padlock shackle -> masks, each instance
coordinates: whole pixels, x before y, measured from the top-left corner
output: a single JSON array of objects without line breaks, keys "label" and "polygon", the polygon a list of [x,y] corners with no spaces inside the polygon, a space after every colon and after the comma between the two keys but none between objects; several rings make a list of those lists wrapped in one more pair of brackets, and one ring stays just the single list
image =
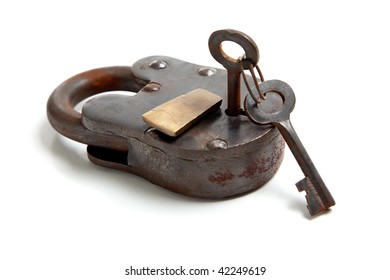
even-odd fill
[{"label": "padlock shackle", "polygon": [[134,76],[131,67],[121,66],[110,67],[95,69],[81,73],[65,81],[54,90],[49,99],[47,105],[47,113],[48,119],[53,128],[66,137],[85,144],[113,149],[120,151],[128,151],[128,145],[127,139],[116,135],[100,133],[89,130],[82,124],[81,114],[74,109],[77,104],[88,97],[104,92],[121,90],[125,91],[138,92],[147,82],[139,79]]}]

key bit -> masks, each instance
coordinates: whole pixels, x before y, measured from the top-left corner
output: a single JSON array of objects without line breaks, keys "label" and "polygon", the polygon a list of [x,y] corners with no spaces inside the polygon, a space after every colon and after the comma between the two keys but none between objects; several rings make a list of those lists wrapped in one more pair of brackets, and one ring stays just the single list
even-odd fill
[{"label": "key bit", "polygon": [[[257,124],[272,124],[277,127],[288,145],[304,174],[305,178],[299,181],[296,185],[299,191],[306,190],[306,198],[308,205],[308,210],[312,216],[323,212],[335,204],[334,200],[309,156],[293,127],[290,121],[289,117],[295,106],[295,95],[291,87],[284,82],[277,80],[270,80],[259,84],[261,92],[265,96],[271,92],[278,94],[282,99],[283,103],[281,109],[275,110],[270,112],[263,110],[259,103],[248,94],[245,99],[244,107],[248,117],[251,121]],[[271,102],[276,99],[270,99]]]},{"label": "key bit", "polygon": [[308,208],[309,212],[312,216],[322,212],[326,210],[327,208],[322,202],[322,201],[309,178],[305,176],[305,178],[296,183],[297,189],[298,187],[299,192],[306,191],[306,199],[308,204]]}]

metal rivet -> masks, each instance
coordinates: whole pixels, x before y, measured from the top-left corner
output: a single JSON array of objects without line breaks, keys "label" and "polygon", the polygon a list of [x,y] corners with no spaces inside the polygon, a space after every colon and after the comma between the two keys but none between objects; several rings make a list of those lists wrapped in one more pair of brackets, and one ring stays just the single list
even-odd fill
[{"label": "metal rivet", "polygon": [[158,140],[159,138],[158,130],[154,129],[156,128],[150,127],[144,131],[144,134],[150,136],[148,137],[152,137],[154,139]]},{"label": "metal rivet", "polygon": [[150,67],[157,70],[161,69],[165,69],[167,67],[168,63],[166,61],[160,60],[155,60],[149,63],[149,67]]},{"label": "metal rivet", "polygon": [[150,127],[144,131],[145,134],[150,133],[155,131],[156,129],[152,127]]},{"label": "metal rivet", "polygon": [[216,69],[209,67],[201,67],[203,68],[199,68],[197,72],[198,72],[199,75],[206,76],[211,76],[215,74],[217,72]]},{"label": "metal rivet", "polygon": [[153,82],[151,82],[147,84],[142,90],[145,92],[154,92],[158,91],[161,87],[161,85],[157,83]]},{"label": "metal rivet", "polygon": [[215,139],[213,140],[212,140],[207,143],[207,147],[209,150],[220,149],[227,149],[228,145],[228,144],[225,140],[221,139]]}]

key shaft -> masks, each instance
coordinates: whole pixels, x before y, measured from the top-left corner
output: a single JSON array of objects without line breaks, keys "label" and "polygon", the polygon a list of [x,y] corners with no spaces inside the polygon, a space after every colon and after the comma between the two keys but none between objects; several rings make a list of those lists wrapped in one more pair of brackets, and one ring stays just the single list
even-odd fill
[{"label": "key shaft", "polygon": [[308,208],[311,215],[315,215],[323,212],[336,203],[333,198],[312,161],[291,123],[290,119],[277,122],[272,122],[279,130],[290,149],[305,176],[305,178],[296,184],[299,191],[305,190],[307,193]]}]

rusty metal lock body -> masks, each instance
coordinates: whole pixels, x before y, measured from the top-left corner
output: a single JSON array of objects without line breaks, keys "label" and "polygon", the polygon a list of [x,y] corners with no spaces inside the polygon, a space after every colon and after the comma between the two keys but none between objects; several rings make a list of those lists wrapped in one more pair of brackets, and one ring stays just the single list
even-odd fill
[{"label": "rusty metal lock body", "polygon": [[[77,75],[64,82],[54,91],[49,99],[47,107],[48,118],[53,127],[62,134],[74,140],[87,144],[89,159],[97,165],[117,169],[138,175],[155,184],[174,192],[193,197],[217,199],[238,195],[257,189],[271,179],[278,169],[283,159],[285,143],[281,135],[273,125],[255,125],[244,115],[229,116],[225,112],[228,107],[228,86],[226,81],[227,71],[193,64],[170,57],[160,56],[153,56],[139,60],[131,67],[111,67],[92,70]],[[221,108],[212,112],[178,137],[170,137],[152,128],[142,120],[142,115],[157,106],[182,94],[198,88],[203,88],[223,98]],[[81,114],[73,109],[77,104],[88,97],[99,93],[118,90],[136,92],[134,96],[115,94],[97,96],[84,104]]]}]

